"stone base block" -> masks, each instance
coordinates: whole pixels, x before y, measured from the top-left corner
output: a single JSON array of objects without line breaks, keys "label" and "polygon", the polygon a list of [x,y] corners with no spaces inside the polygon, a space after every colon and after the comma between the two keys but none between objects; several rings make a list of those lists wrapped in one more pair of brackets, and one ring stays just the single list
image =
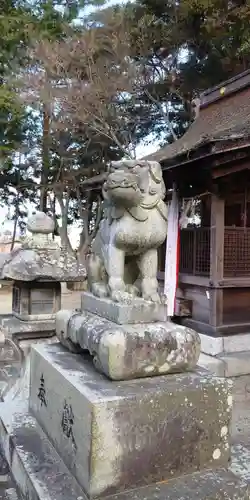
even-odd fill
[{"label": "stone base block", "polygon": [[141,379],[130,382],[112,382],[96,372],[89,358],[69,353],[61,345],[38,345],[31,351],[31,371],[30,410],[49,438],[62,459],[89,497],[105,496],[154,483],[164,482],[176,477],[208,468],[225,467],[228,463],[230,453],[228,439],[232,403],[231,386],[230,381],[201,372]]},{"label": "stone base block", "polygon": [[112,322],[123,325],[124,324],[151,323],[159,321],[163,322],[167,320],[167,308],[165,304],[160,304],[149,302],[139,298],[132,298],[130,303],[117,303],[109,299],[101,298],[94,296],[92,293],[86,292],[82,294],[81,303],[81,309],[90,313],[95,314]]},{"label": "stone base block", "polygon": [[169,322],[145,323],[119,325],[93,314],[84,312],[61,310],[56,314],[56,333],[59,340],[63,345],[73,352],[79,352],[86,349],[92,356],[96,368],[113,380],[125,380],[151,376],[162,374],[183,372],[192,370],[197,364],[200,352],[200,341],[198,333],[186,327]]},{"label": "stone base block", "polygon": [[[62,461],[34,418],[27,412],[26,401],[18,395],[17,399],[0,404],[0,442],[4,449],[14,480],[20,494],[27,500],[83,500],[87,498],[75,479],[69,472]],[[244,468],[242,461],[242,449],[239,458],[236,452],[234,466],[237,476],[223,469],[210,470],[195,473],[179,478],[132,490],[126,491],[111,497],[106,497],[106,500],[178,500],[182,499],[189,500],[249,500],[250,488],[241,473]],[[19,500],[13,485],[4,492],[3,500]]]},{"label": "stone base block", "polygon": [[229,354],[234,354],[240,352],[248,351],[250,344],[250,333],[246,333],[244,334],[239,334],[215,337],[208,335],[204,334],[200,334],[201,344],[201,351],[205,354],[209,355],[214,356],[222,355],[226,353]]},{"label": "stone base block", "polygon": [[[30,415],[28,411],[26,388],[29,381],[28,375],[23,390],[17,394],[15,398],[11,398],[0,404],[0,445],[4,451],[20,496],[28,500],[86,500],[86,496],[75,479],[70,473],[50,442],[41,429],[35,418]],[[233,459],[230,472],[223,469],[209,470],[198,472],[178,478],[133,490],[125,491],[112,497],[106,497],[106,500],[150,500],[155,499],[162,500],[178,500],[182,498],[186,500],[248,500],[250,496],[248,481],[249,481],[249,449],[235,445],[232,450]],[[5,492],[6,500],[19,500],[12,484]]]},{"label": "stone base block", "polygon": [[25,321],[21,320],[15,316],[6,317],[0,318],[0,326],[8,336],[15,336],[19,338],[26,338],[49,337],[55,335],[55,319],[45,320],[39,320]]},{"label": "stone base block", "polygon": [[232,353],[228,354],[226,353],[218,358],[224,363],[225,367],[225,377],[235,377],[239,376],[248,375],[250,372],[249,360],[250,358],[250,351],[248,350],[249,351],[235,353],[235,354]]},{"label": "stone base block", "polygon": [[236,377],[250,374],[250,366],[249,362],[250,352],[249,348],[250,344],[250,334],[246,333],[244,334],[232,335],[216,337],[210,336],[211,335],[200,334],[201,346],[201,352],[198,365],[220,376],[231,377]]},{"label": "stone base block", "polygon": [[233,353],[226,353],[222,355],[212,356],[201,353],[198,363],[199,366],[217,375],[227,377],[237,377],[246,375],[250,375],[250,366],[249,361],[250,355],[250,351],[241,352],[237,352]]}]

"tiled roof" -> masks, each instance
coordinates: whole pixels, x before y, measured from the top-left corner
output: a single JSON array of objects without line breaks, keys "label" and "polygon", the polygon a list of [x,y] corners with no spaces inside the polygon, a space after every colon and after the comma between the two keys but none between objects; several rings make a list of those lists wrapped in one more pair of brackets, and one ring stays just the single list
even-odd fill
[{"label": "tiled roof", "polygon": [[167,146],[152,154],[147,156],[146,159],[162,162],[169,160],[173,161],[181,156],[186,155],[203,145],[219,141],[241,138],[246,137],[250,137],[250,87],[242,89],[229,95],[225,95],[224,98],[218,99],[208,105],[201,108],[199,115],[186,132],[181,138],[172,144]]}]

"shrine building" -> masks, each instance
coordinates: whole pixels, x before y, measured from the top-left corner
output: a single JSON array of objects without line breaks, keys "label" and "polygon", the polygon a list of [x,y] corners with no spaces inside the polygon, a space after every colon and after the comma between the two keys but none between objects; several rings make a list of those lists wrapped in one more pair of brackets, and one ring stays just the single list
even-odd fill
[{"label": "shrine building", "polygon": [[[170,195],[174,185],[178,196],[180,207],[191,199],[196,209],[196,217],[180,230],[180,246],[178,270],[177,296],[188,305],[186,314],[176,319],[200,332],[203,352],[218,357],[238,350],[243,351],[250,350],[250,69],[213,88],[206,90],[200,97],[195,119],[183,137],[173,143],[144,158],[161,162],[166,187]],[[159,278],[164,281],[165,249],[161,249],[159,262]]]}]

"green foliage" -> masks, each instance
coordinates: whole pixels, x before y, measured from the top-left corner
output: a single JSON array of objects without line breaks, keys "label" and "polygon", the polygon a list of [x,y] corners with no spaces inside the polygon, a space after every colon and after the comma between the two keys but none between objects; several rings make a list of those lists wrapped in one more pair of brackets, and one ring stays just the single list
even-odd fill
[{"label": "green foliage", "polygon": [[[60,40],[65,36],[70,25],[86,5],[99,2],[85,0],[68,0],[57,2],[53,0],[1,0],[0,23],[1,41],[0,52],[0,178],[1,200],[2,205],[13,205],[18,196],[19,203],[23,205],[30,200],[35,204],[37,200],[37,190],[34,179],[38,181],[43,175],[45,156],[42,151],[43,146],[49,151],[50,145],[43,144],[43,131],[42,114],[39,109],[34,113],[32,107],[27,108],[25,101],[20,99],[21,88],[18,81],[21,74],[37,71],[34,62],[30,58],[30,49],[33,45],[34,40]],[[51,149],[51,169],[53,170],[52,160],[54,161],[53,153]],[[25,89],[28,95],[30,89]],[[49,181],[49,177],[45,179]]]},{"label": "green foliage", "polygon": [[[111,7],[104,12],[100,10],[88,17],[84,16],[84,9],[89,6],[96,6],[105,3],[101,0],[2,0],[0,16],[1,45],[0,50],[0,194],[2,203],[14,206],[21,221],[26,212],[25,206],[32,200],[35,204],[39,204],[37,184],[42,180],[43,188],[57,191],[58,199],[70,197],[68,221],[81,217],[87,206],[95,204],[95,193],[87,196],[84,182],[92,176],[102,174],[106,164],[111,160],[120,158],[123,154],[123,146],[130,141],[135,145],[145,138],[152,143],[156,139],[164,144],[174,141],[183,134],[193,118],[191,102],[201,91],[249,68],[250,58],[250,8],[248,0],[183,0],[177,3],[170,0],[141,0]],[[41,69],[46,69],[41,58],[34,58],[30,50],[36,44],[46,41],[54,56],[53,44],[71,43],[82,37],[83,31],[88,29],[94,38],[98,30],[99,41],[92,65],[86,69],[86,51],[81,50],[68,58],[61,58],[68,64],[50,72],[56,81],[74,81],[92,85],[92,91],[88,95],[93,104],[93,113],[98,111],[98,121],[91,128],[85,107],[79,108],[78,114],[69,109],[50,112],[49,106],[45,111],[46,100],[41,93],[31,102],[21,102],[18,81],[20,75],[36,76]],[[112,82],[117,71],[117,82],[126,71],[126,64],[121,64],[121,56],[112,49],[108,54],[110,33],[114,28],[114,22],[119,16],[124,24],[124,34],[127,38],[129,50],[124,58],[136,67],[140,78],[136,75],[129,88],[121,87],[121,92]],[[99,79],[96,103],[93,99],[95,80],[91,68]],[[105,71],[105,87],[99,72],[102,64]],[[104,125],[98,128],[99,118],[104,119]],[[105,108],[95,105],[105,100]],[[31,90],[27,85],[26,93],[30,98]],[[79,192],[82,201],[79,207]],[[115,131],[113,139],[110,130]],[[117,40],[117,52],[120,46]]]},{"label": "green foliage", "polygon": [[[131,46],[133,50],[133,56],[143,67],[148,76],[146,84],[141,91],[141,100],[148,103],[148,92],[152,96],[147,126],[154,136],[160,138],[163,144],[170,142],[183,134],[193,117],[191,102],[202,91],[248,68],[250,61],[250,11],[249,2],[238,0],[231,2],[224,0],[184,0],[180,2],[172,2],[172,0],[138,0],[125,6],[125,13],[130,28]],[[163,118],[162,109],[168,109],[167,120]]]},{"label": "green foliage", "polygon": [[[238,0],[231,2],[224,0],[184,0],[180,2],[157,0],[137,0],[135,7],[136,12],[140,13],[141,23],[145,21],[155,40],[151,47],[151,56],[157,56],[164,65],[168,60],[168,68],[174,77],[174,84],[183,94],[187,93],[196,94],[202,90],[216,84],[225,79],[248,68],[250,60],[250,53],[247,47],[250,31],[250,8],[248,2]],[[185,59],[183,62],[183,54],[185,54]]]}]

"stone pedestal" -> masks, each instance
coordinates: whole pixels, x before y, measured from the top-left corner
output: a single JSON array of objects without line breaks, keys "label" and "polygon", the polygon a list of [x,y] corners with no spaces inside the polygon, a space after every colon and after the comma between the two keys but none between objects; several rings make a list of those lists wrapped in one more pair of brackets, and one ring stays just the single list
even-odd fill
[{"label": "stone pedestal", "polygon": [[134,299],[127,303],[116,303],[109,299],[98,298],[89,293],[84,293],[82,297],[82,311],[74,311],[60,310],[56,316],[56,334],[61,344],[73,352],[79,352],[86,349],[92,356],[96,368],[113,380],[125,380],[171,373],[177,373],[191,370],[196,366],[200,351],[200,341],[198,333],[189,328],[178,325],[166,320],[166,306],[162,304],[157,304],[139,299]]},{"label": "stone pedestal", "polygon": [[218,378],[201,370],[188,374],[160,376],[131,381],[115,382],[96,372],[89,356],[72,354],[58,344],[32,347],[30,383],[28,370],[18,391],[0,405],[0,445],[22,497],[31,500],[81,500],[89,498],[105,498],[109,500],[181,500],[248,500],[250,490],[242,462],[244,453],[233,449],[233,463],[229,470],[230,448],[230,422],[232,405],[231,384],[229,380]]},{"label": "stone pedestal", "polygon": [[131,300],[126,303],[119,303],[115,302],[110,299],[96,297],[92,293],[84,292],[81,298],[81,310],[94,314],[119,325],[130,324],[162,322],[167,321],[167,309],[165,304],[160,304],[146,301],[139,298],[131,298]]},{"label": "stone pedestal", "polygon": [[51,337],[55,335],[55,319],[39,320],[25,321],[21,319],[11,315],[7,317],[0,318],[0,326],[1,330],[5,333],[5,335],[10,337],[10,338],[14,337],[18,339],[29,338],[29,339],[36,338]]},{"label": "stone pedestal", "polygon": [[163,482],[182,475],[196,472],[200,470],[227,466],[230,454],[228,438],[232,403],[231,385],[228,381],[198,372],[185,374],[143,379],[131,382],[114,383],[95,371],[90,360],[70,353],[58,345],[41,345],[32,349],[31,368],[30,409],[33,414],[67,466],[89,497],[108,495],[154,483]]}]

